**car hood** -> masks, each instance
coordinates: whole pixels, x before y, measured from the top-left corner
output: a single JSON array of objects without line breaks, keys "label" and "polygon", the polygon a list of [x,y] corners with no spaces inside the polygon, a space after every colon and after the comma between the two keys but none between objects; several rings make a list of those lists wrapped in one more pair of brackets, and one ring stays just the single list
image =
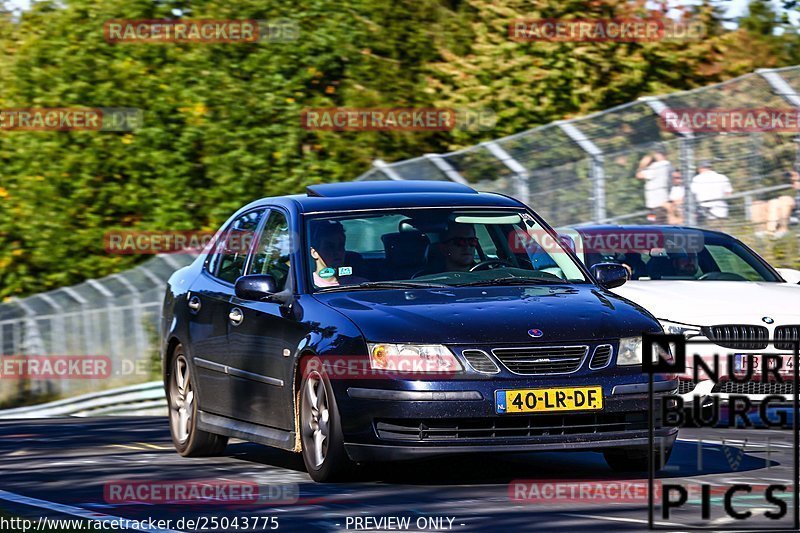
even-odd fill
[{"label": "car hood", "polygon": [[564,342],[621,338],[660,330],[655,321],[640,307],[598,287],[587,284],[562,286],[468,287],[440,289],[404,289],[317,293],[317,300],[349,317],[362,332],[367,341],[469,344],[533,342],[529,329],[540,329],[543,335],[536,342]]},{"label": "car hood", "polygon": [[612,291],[641,305],[658,318],[691,325],[738,324],[762,324],[762,317],[771,317],[777,324],[800,324],[800,286],[785,283],[724,281],[710,281],[653,280],[649,281],[631,281]]}]

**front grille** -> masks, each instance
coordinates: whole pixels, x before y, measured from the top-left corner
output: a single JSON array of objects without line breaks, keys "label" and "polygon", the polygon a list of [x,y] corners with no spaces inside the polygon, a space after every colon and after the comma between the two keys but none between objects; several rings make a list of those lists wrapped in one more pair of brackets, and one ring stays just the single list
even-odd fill
[{"label": "front grille", "polygon": [[599,369],[607,366],[610,361],[613,351],[611,345],[601,345],[596,347],[589,366],[590,369]]},{"label": "front grille", "polygon": [[689,393],[693,391],[697,384],[697,383],[693,381],[683,380],[679,380],[678,389],[677,394],[681,395]]},{"label": "front grille", "polygon": [[774,381],[764,382],[756,382],[752,381],[743,383],[738,383],[730,381],[724,381],[714,385],[712,392],[716,393],[739,394],[753,394],[766,395],[770,394],[787,395],[792,395],[794,392],[794,387],[792,381],[778,382]]},{"label": "front grille", "polygon": [[768,345],[769,333],[767,328],[763,326],[747,325],[714,325],[716,326],[703,327],[702,331],[705,336],[719,346],[727,348],[752,350],[759,349],[765,349]]},{"label": "front grille", "polygon": [[588,352],[588,346],[544,346],[540,347],[508,348],[498,348],[491,351],[512,373],[527,375],[544,374],[560,374],[574,372],[579,369]]},{"label": "front grille", "polygon": [[774,333],[775,340],[774,344],[776,349],[785,350],[795,350],[800,342],[800,326],[796,325],[790,326],[780,326],[775,328],[775,335]]},{"label": "front grille", "polygon": [[648,426],[647,414],[642,412],[625,414],[604,413],[582,414],[540,414],[533,416],[510,416],[499,418],[438,419],[413,420],[403,419],[376,421],[376,428],[379,438],[386,440],[421,441],[443,441],[509,438],[526,438],[542,436],[555,436],[591,434],[626,431],[646,430]]},{"label": "front grille", "polygon": [[478,372],[491,374],[499,372],[499,367],[491,359],[486,352],[479,350],[463,350],[462,354],[472,368]]}]

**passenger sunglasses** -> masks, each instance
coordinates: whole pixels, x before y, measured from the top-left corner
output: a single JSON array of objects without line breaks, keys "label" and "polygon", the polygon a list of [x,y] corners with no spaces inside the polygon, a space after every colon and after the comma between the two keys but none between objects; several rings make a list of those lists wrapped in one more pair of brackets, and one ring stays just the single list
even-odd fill
[{"label": "passenger sunglasses", "polygon": [[477,247],[479,242],[477,237],[455,237],[444,241],[447,243],[454,242],[457,246],[464,247],[469,246],[473,247]]}]

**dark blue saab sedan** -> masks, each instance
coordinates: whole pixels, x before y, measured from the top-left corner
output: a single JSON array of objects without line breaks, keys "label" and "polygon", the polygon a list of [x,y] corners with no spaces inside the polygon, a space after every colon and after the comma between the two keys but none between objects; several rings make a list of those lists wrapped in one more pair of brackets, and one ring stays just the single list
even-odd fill
[{"label": "dark blue saab sedan", "polygon": [[[259,200],[242,208],[227,221],[205,253],[170,278],[163,309],[163,376],[170,409],[171,434],[177,451],[183,456],[221,455],[230,436],[301,453],[311,477],[318,481],[342,479],[355,463],[477,452],[523,452],[539,450],[602,450],[609,465],[618,471],[648,469],[648,378],[642,371],[642,335],[663,332],[657,321],[644,309],[606,290],[625,282],[627,271],[618,264],[598,264],[587,270],[544,221],[522,203],[502,195],[477,192],[465,185],[444,182],[388,181],[309,186],[306,194]],[[654,427],[662,467],[669,455],[678,429]],[[657,376],[654,391],[671,393],[678,385],[671,376]]]}]

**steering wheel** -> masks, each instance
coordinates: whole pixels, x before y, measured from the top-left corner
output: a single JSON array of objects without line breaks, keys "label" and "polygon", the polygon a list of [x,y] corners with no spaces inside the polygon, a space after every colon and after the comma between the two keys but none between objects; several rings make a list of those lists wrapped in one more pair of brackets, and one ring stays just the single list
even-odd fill
[{"label": "steering wheel", "polygon": [[698,280],[709,280],[732,281],[748,281],[745,277],[735,273],[721,272],[709,272],[699,277]]},{"label": "steering wheel", "polygon": [[470,268],[469,272],[473,272],[477,271],[486,270],[492,268],[492,265],[502,266],[506,266],[511,267],[512,265],[508,262],[504,260],[498,259],[488,259],[478,263],[471,268]]}]

